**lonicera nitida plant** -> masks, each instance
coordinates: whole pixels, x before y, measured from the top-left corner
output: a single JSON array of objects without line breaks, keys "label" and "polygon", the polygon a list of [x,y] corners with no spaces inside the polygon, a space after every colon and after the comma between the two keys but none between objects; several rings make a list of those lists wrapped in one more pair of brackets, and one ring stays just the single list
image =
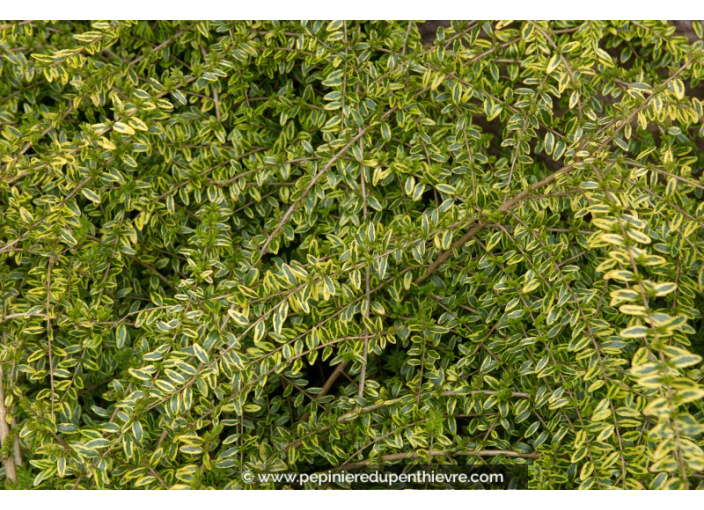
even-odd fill
[{"label": "lonicera nitida plant", "polygon": [[396,464],[480,466],[522,471],[513,484],[530,488],[697,488],[704,477],[702,382],[704,267],[703,49],[700,24],[693,22],[694,39],[676,35],[668,22],[609,22],[455,21],[424,45],[415,22],[31,22],[5,22],[0,28],[0,372],[4,486],[35,488],[269,488],[283,484],[245,484],[240,473],[312,473]]}]

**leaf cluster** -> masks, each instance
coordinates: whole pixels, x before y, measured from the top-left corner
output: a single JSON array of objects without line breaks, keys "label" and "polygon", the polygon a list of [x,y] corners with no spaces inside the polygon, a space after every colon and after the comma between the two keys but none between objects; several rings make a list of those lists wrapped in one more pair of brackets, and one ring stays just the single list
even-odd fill
[{"label": "leaf cluster", "polygon": [[520,470],[512,485],[533,488],[696,488],[703,480],[704,231],[702,89],[704,50],[699,22],[694,22],[695,41],[674,33],[676,27],[657,21],[457,21],[439,29],[432,44],[422,44],[417,22],[138,21],[5,22],[0,29],[0,383],[8,431],[0,451],[7,485],[38,488],[274,488],[283,484],[245,484],[241,472],[324,472],[397,463]]}]

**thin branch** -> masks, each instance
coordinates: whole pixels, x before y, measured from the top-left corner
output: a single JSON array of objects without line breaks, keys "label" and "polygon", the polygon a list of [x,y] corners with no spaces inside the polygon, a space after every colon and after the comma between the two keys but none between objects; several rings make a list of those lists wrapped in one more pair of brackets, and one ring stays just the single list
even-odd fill
[{"label": "thin branch", "polygon": [[[360,164],[360,177],[363,202],[363,220],[366,225],[367,219],[367,202],[365,169],[363,161],[364,151],[363,136],[359,141],[359,146],[362,156]],[[358,396],[364,398],[364,393],[366,378],[368,348],[369,338],[364,338],[363,361],[360,374]],[[370,268],[368,263],[365,269],[365,296],[366,304],[364,317],[369,318],[369,310],[371,305],[370,300]],[[365,336],[369,334],[365,325]]]},{"label": "thin branch", "polygon": [[[7,413],[5,405],[4,386],[3,387],[4,379],[2,366],[0,363],[0,444],[3,448],[9,436],[10,431],[7,419]],[[14,484],[17,482],[17,476],[15,466],[15,461],[12,454],[5,458],[3,458],[2,461],[5,468],[5,474],[7,479]]]},{"label": "thin branch", "polygon": [[[508,457],[519,458],[539,459],[539,453],[522,453],[509,450],[489,450],[467,451],[458,451],[454,452],[439,450],[430,450],[425,453],[430,457],[437,456],[447,456],[458,455],[480,457],[490,457],[502,455]],[[380,461],[384,463],[407,459],[416,459],[422,456],[416,452],[405,452],[400,453],[385,455],[375,459],[369,459],[353,463],[347,464],[346,469],[351,470],[358,469],[377,464]]]},{"label": "thin branch", "polygon": [[52,333],[50,306],[51,278],[51,273],[55,257],[51,256],[49,261],[46,282],[46,329],[48,345],[48,349],[50,380],[51,420],[55,423],[55,410],[54,412],[55,398],[54,368],[53,359],[52,341],[53,331]]}]

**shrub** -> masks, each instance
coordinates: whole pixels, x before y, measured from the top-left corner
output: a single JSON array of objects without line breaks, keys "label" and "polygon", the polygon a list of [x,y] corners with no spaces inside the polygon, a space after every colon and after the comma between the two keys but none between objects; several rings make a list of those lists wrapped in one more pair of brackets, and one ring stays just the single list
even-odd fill
[{"label": "shrub", "polygon": [[10,22],[1,28],[0,107],[0,355],[4,421],[2,456],[7,483],[39,488],[222,488],[283,486],[241,481],[242,471],[310,473],[396,464],[489,466],[517,473],[512,484],[532,488],[695,488],[704,469],[701,363],[704,277],[702,146],[702,41],[674,35],[667,22],[454,22],[423,46],[415,22],[34,22]]}]

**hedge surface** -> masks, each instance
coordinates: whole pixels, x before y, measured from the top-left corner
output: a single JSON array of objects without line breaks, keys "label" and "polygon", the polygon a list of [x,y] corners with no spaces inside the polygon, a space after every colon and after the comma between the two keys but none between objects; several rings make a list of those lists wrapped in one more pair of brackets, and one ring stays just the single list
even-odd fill
[{"label": "hedge surface", "polygon": [[438,30],[434,43],[422,45],[416,22],[31,22],[4,22],[0,28],[0,258],[0,428],[5,486],[35,488],[299,488],[296,484],[243,482],[244,471],[311,473],[399,464],[476,466],[516,473],[510,486],[537,488],[696,488],[704,477],[702,381],[704,260],[702,30],[694,21],[695,42],[673,34],[675,27],[657,21],[559,22],[458,21]]}]

